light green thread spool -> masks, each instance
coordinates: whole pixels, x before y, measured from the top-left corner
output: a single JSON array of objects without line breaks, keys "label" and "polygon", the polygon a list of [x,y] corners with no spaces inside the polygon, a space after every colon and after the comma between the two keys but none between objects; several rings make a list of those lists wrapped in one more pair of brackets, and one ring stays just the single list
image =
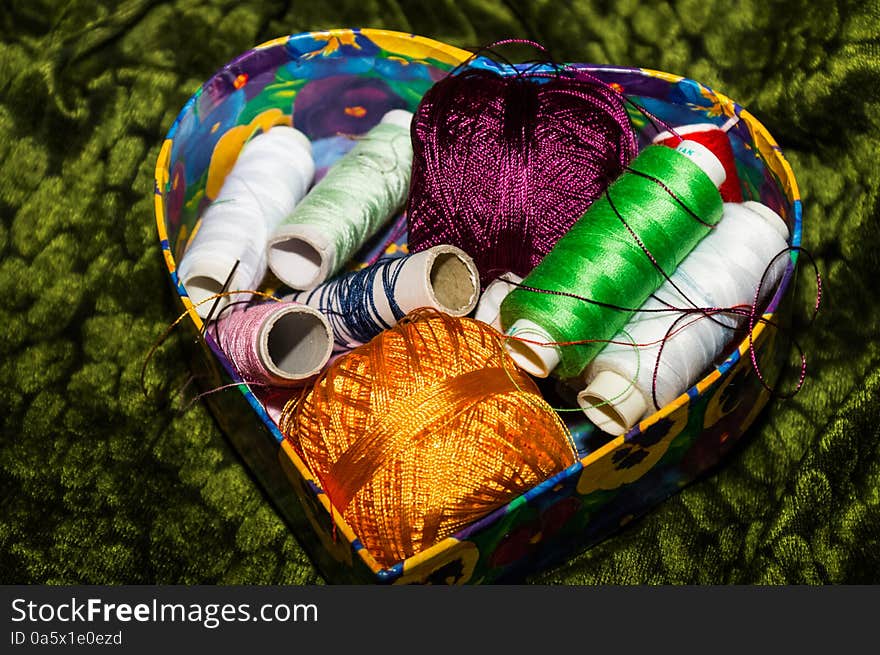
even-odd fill
[{"label": "light green thread spool", "polygon": [[[597,200],[522,283],[525,287],[567,293],[623,308],[638,308],[665,280],[620,219],[618,213],[667,275],[671,275],[681,261],[722,217],[722,201],[717,188],[724,180],[724,170],[717,158],[701,145],[684,140],[677,150],[662,146],[647,146],[631,164],[629,168],[660,180],[663,185],[628,170],[609,187],[608,194]],[[501,306],[501,323],[509,335],[539,342],[542,346],[509,339],[507,346],[514,359],[526,371],[542,378],[553,372],[558,378],[576,377],[630,318],[632,312],[598,305],[563,295],[516,289],[507,296]],[[579,345],[554,346],[550,343],[597,340]]]},{"label": "light green thread spool", "polygon": [[269,267],[278,278],[293,289],[312,289],[337,272],[396,212],[404,204],[409,187],[412,162],[412,149],[409,128],[412,115],[404,110],[393,110],[384,116],[382,121],[359,140],[353,149],[337,162],[313,188],[289,216],[283,220],[268,241],[267,254]]}]

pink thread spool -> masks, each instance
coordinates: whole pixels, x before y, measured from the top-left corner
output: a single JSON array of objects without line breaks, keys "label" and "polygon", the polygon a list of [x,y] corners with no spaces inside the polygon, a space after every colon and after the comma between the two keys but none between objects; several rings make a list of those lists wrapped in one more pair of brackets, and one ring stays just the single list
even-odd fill
[{"label": "pink thread spool", "polygon": [[305,305],[283,302],[269,302],[249,307],[243,311],[235,311],[222,318],[208,330],[218,335],[218,343],[236,367],[243,381],[276,386],[299,386],[320,373],[327,364],[332,353],[333,335],[329,321],[318,311]]},{"label": "pink thread spool", "polygon": [[743,198],[740,180],[737,171],[733,150],[727,133],[717,126],[711,123],[700,123],[676,127],[671,131],[663,131],[653,139],[653,143],[665,145],[676,148],[683,139],[697,142],[709,149],[721,162],[726,174],[726,179],[719,189],[722,199],[726,202],[742,202]]}]

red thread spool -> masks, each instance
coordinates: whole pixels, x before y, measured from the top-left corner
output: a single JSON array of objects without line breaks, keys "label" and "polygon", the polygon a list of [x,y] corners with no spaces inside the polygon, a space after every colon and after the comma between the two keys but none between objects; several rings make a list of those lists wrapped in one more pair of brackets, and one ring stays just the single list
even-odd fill
[{"label": "red thread spool", "polygon": [[673,131],[665,131],[659,134],[654,138],[653,143],[665,145],[675,148],[684,139],[695,141],[708,148],[722,162],[726,175],[726,181],[718,188],[724,202],[743,202],[741,183],[737,171],[733,150],[726,132],[713,123],[702,123],[676,127]]}]

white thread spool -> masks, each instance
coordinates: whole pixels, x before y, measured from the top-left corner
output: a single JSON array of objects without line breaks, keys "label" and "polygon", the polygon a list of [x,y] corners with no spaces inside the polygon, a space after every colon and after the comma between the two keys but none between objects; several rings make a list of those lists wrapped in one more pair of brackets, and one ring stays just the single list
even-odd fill
[{"label": "white thread spool", "polygon": [[474,318],[490,325],[501,333],[502,329],[500,319],[500,308],[503,301],[516,286],[523,281],[522,277],[512,272],[506,272],[491,282],[482,293],[476,307]]},{"label": "white thread spool", "polygon": [[[518,366],[535,377],[547,378],[560,361],[561,357],[558,347],[552,344],[553,338],[545,328],[527,319],[518,319],[507,329],[507,335],[517,337],[506,342],[505,347]],[[708,148],[694,141],[682,140],[676,150],[687,157],[701,168],[717,188],[723,184],[726,178],[726,173],[720,160]]]},{"label": "white thread spool", "polygon": [[[380,176],[382,181],[370,180],[367,185],[383,184],[389,188],[381,190],[393,197],[394,207],[370,230],[367,225],[357,227],[364,233],[360,242],[346,244],[346,252],[340,252],[333,231],[334,221],[342,220],[331,211],[327,212],[326,220],[315,221],[312,210],[315,196],[310,195],[300,212],[287,217],[270,236],[268,244],[268,265],[277,277],[291,288],[305,290],[314,288],[336,273],[364,242],[404,203],[408,191],[412,161],[412,148],[409,133],[412,114],[404,110],[392,110],[385,114],[379,124],[366,134],[368,138],[377,128],[384,134],[393,131],[395,142],[393,161],[384,161],[390,170]],[[357,144],[343,159],[363,157],[373,161],[376,157],[370,151],[373,146],[367,138]],[[313,192],[319,192],[336,183],[338,168],[333,166],[314,187]],[[310,215],[306,221],[302,217],[307,210]],[[392,174],[397,170],[404,171],[404,175]],[[376,188],[367,189],[375,194]]]},{"label": "white thread spool", "polygon": [[[722,326],[699,314],[682,317],[681,311],[636,312],[622,332],[598,355],[583,374],[589,385],[578,395],[578,401],[589,419],[603,431],[613,434],[624,433],[651,411],[654,372],[657,367],[656,396],[661,407],[669,403],[695,383],[721,353],[733,334],[733,328],[744,325],[745,317],[721,313],[712,315]],[[723,218],[677,268],[671,279],[697,307],[729,307],[752,304],[762,276],[773,258],[787,247],[788,230],[783,220],[767,206],[749,201],[744,203],[725,203]],[[693,307],[667,281],[640,309],[687,308]],[[768,272],[761,290],[763,299],[775,289],[788,263],[788,258],[778,257]],[[661,354],[660,344],[670,328],[682,328],[666,340]],[[653,345],[638,348],[628,343]],[[663,357],[657,368],[658,355]]]},{"label": "white thread spool", "polygon": [[[251,139],[243,148],[214,201],[203,214],[200,225],[178,267],[178,276],[194,305],[220,292],[237,262],[240,262],[226,290],[253,289],[260,284],[267,271],[265,245],[269,234],[284,217],[288,215],[305,195],[314,176],[314,166],[309,139],[301,132],[288,126],[278,126]],[[210,301],[195,307],[200,317],[206,318],[215,304]],[[230,297],[217,298],[215,314],[230,302]],[[242,294],[237,300],[249,299],[252,294]]]},{"label": "white thread spool", "polygon": [[[376,328],[374,336],[383,329],[382,325],[393,326],[398,320],[391,307],[384,283],[381,269],[394,267],[396,279],[392,291],[394,301],[403,315],[422,307],[433,308],[452,316],[464,316],[474,310],[479,294],[479,273],[471,257],[462,250],[452,245],[438,245],[421,252],[411,254],[401,258],[381,261],[373,265],[379,269],[372,278],[372,285],[367,295],[371,303],[367,309]],[[341,297],[346,280],[357,275],[363,275],[363,271],[357,271],[312,289],[284,297],[325,312],[332,324],[337,344],[346,349],[360,345],[363,341],[347,330],[343,306],[346,299]]]}]

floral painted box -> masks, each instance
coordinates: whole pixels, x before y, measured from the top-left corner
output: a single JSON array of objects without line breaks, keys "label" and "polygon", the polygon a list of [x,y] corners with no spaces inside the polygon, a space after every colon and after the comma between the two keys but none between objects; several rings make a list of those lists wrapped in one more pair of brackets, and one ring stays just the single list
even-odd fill
[{"label": "floral painted box", "polygon": [[[391,567],[381,567],[334,508],[309,470],[281,434],[265,392],[245,385],[199,318],[177,276],[177,263],[198,226],[198,217],[215,196],[244,142],[257,131],[292,122],[311,139],[317,170],[326,169],[352,146],[350,136],[365,133],[391,108],[414,110],[429,87],[472,54],[454,47],[415,35],[371,29],[342,29],[283,37],[259,46],[225,65],[188,101],[167,134],[157,161],[154,194],[158,233],[174,292],[192,320],[187,323],[201,346],[193,356],[193,368],[204,389],[228,388],[203,397],[216,419],[327,580],[342,583],[496,583],[521,580],[528,573],[556,564],[597,542],[657,504],[721,460],[749,427],[770,396],[756,372],[750,352],[750,343],[765,382],[771,386],[779,374],[785,350],[776,330],[760,321],[749,334],[739,334],[724,360],[682,395],[616,439],[602,438],[582,414],[563,416],[579,448],[580,459],[572,466],[449,538]],[[802,208],[793,172],[768,131],[744,108],[695,81],[653,70],[574,64],[606,82],[668,125],[727,122],[744,197],[769,205],[788,222],[792,247],[800,246]],[[798,256],[793,248],[785,277],[763,313],[766,320],[784,325],[788,314],[787,292]],[[634,109],[630,116],[643,147],[651,142],[658,129]],[[369,260],[401,224],[399,220],[351,263]],[[407,251],[405,230],[386,254]]]}]

